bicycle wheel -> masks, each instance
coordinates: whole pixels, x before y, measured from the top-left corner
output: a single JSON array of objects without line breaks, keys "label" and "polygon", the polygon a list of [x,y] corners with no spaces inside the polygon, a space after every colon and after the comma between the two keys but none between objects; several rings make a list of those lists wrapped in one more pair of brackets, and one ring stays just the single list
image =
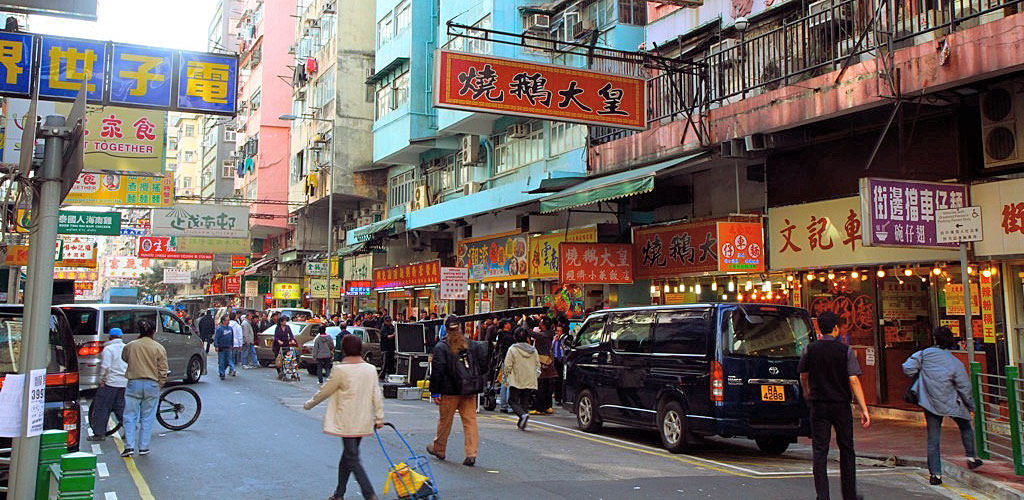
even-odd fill
[{"label": "bicycle wheel", "polygon": [[201,412],[201,399],[195,391],[188,387],[180,386],[163,391],[159,400],[156,417],[160,424],[170,430],[176,431],[185,429],[192,425],[198,418]]}]

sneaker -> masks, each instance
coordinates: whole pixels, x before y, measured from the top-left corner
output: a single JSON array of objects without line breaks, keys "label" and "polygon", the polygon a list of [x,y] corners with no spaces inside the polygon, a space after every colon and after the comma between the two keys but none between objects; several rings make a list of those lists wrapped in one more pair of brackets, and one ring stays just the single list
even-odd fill
[{"label": "sneaker", "polygon": [[87,440],[89,441],[96,442],[102,442],[106,440],[105,436],[99,435],[90,435],[92,436],[88,436]]},{"label": "sneaker", "polygon": [[529,415],[542,415],[543,413],[539,411],[535,410],[530,410],[529,413]]},{"label": "sneaker", "polygon": [[119,455],[122,457],[131,457],[134,452],[134,449],[130,448],[125,448],[121,454]]},{"label": "sneaker", "polygon": [[233,376],[237,376],[237,371],[233,370],[232,369],[231,375]]},{"label": "sneaker", "polygon": [[517,425],[520,430],[525,431],[529,418],[529,414],[524,414],[519,417],[518,425],[517,423]]},{"label": "sneaker", "polygon": [[219,375],[220,380],[225,380],[225,375],[221,374],[223,375]]},{"label": "sneaker", "polygon": [[147,455],[151,452],[150,451],[149,449],[141,449],[140,448],[139,453],[140,456]]},{"label": "sneaker", "polygon": [[931,475],[929,480],[929,484],[932,485],[941,485],[942,481],[941,476]]},{"label": "sneaker", "polygon": [[549,408],[543,413],[550,415],[554,413],[554,409],[553,408]]},{"label": "sneaker", "polygon": [[981,466],[983,465],[983,461],[981,459],[973,458],[975,459],[968,460],[967,464],[969,469],[972,470],[976,469]]}]

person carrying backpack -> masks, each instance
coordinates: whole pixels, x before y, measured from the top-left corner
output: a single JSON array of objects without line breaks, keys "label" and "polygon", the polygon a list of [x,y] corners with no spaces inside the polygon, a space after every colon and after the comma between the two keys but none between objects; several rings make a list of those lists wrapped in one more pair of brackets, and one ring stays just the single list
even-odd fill
[{"label": "person carrying backpack", "polygon": [[313,354],[317,367],[318,383],[323,384],[325,376],[329,376],[331,369],[333,359],[335,355],[335,342],[328,333],[326,329],[322,329],[314,341]]},{"label": "person carrying backpack", "polygon": [[430,385],[432,402],[440,407],[436,438],[426,448],[427,452],[440,460],[445,460],[447,443],[455,412],[458,411],[462,422],[465,439],[464,447],[465,455],[463,466],[475,466],[479,443],[476,410],[478,396],[484,389],[488,363],[488,350],[485,342],[467,340],[457,315],[448,315],[444,322],[445,338],[434,346],[432,353]]}]

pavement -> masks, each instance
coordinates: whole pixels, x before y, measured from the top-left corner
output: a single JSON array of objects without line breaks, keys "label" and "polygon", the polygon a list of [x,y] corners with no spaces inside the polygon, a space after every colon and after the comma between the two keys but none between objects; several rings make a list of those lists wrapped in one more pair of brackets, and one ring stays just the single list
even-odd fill
[{"label": "pavement", "polygon": [[[809,444],[801,441],[781,456],[767,457],[749,441],[740,439],[711,439],[686,455],[673,455],[660,448],[657,432],[609,426],[596,435],[577,431],[573,415],[559,409],[554,415],[533,417],[527,432],[518,431],[511,416],[484,411],[479,414],[481,445],[476,468],[462,466],[462,426],[456,422],[449,444],[448,461],[429,460],[443,499],[518,499],[812,498],[814,494],[810,475]],[[223,381],[207,376],[193,387],[203,398],[203,412],[196,424],[184,431],[173,432],[157,427],[148,457],[120,458],[121,442],[110,438],[94,446],[87,441],[82,450],[99,454],[96,499],[141,499],[244,498],[249,499],[328,498],[336,483],[340,440],[321,433],[322,406],[306,412],[301,405],[317,390],[315,377],[304,376],[299,382],[277,381],[273,369],[240,370],[238,376]],[[941,488],[927,485],[927,472],[916,466],[898,466],[878,460],[863,460],[858,467],[858,486],[866,498],[932,499],[999,499],[952,477]],[[417,454],[433,439],[437,409],[427,401],[385,400],[385,415],[406,437]],[[375,438],[362,440],[362,460],[381,499],[395,497],[381,494],[389,464]],[[395,435],[384,433],[384,446],[394,458],[410,455]],[[346,498],[360,498],[357,485],[351,480]],[[833,477],[833,491],[838,499],[838,477]]]}]

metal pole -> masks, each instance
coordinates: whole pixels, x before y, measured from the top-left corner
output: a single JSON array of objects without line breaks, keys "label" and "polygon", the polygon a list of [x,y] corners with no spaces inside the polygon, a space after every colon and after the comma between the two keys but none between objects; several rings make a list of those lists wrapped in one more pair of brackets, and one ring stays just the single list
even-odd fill
[{"label": "metal pole", "polygon": [[39,185],[39,196],[33,197],[32,216],[35,226],[31,233],[29,263],[24,314],[24,327],[22,336],[19,373],[25,374],[22,401],[20,437],[13,439],[13,451],[11,461],[10,500],[31,500],[35,497],[39,449],[39,436],[28,437],[30,389],[28,377],[32,369],[45,368],[49,339],[49,326],[51,314],[54,260],[53,255],[57,237],[58,213],[62,195],[62,178],[64,145],[68,132],[65,127],[66,119],[61,116],[47,116],[40,132],[45,141],[43,166],[35,178]]},{"label": "metal pole", "polygon": [[968,363],[974,362],[975,354],[972,321],[972,307],[967,255],[967,242],[960,242],[960,255],[961,277],[963,288],[965,308],[965,328],[968,357]]},{"label": "metal pole", "polygon": [[335,160],[335,136],[336,128],[334,119],[330,120],[331,126],[330,162],[329,171],[329,180],[327,193],[328,197],[328,227],[327,250],[327,289],[326,293],[327,315],[329,321],[333,311],[331,306],[332,302],[332,272],[333,258],[332,254],[333,232],[333,188]]},{"label": "metal pole", "polygon": [[18,295],[19,291],[21,267],[19,266],[9,266],[8,293],[7,304],[17,304]]}]

